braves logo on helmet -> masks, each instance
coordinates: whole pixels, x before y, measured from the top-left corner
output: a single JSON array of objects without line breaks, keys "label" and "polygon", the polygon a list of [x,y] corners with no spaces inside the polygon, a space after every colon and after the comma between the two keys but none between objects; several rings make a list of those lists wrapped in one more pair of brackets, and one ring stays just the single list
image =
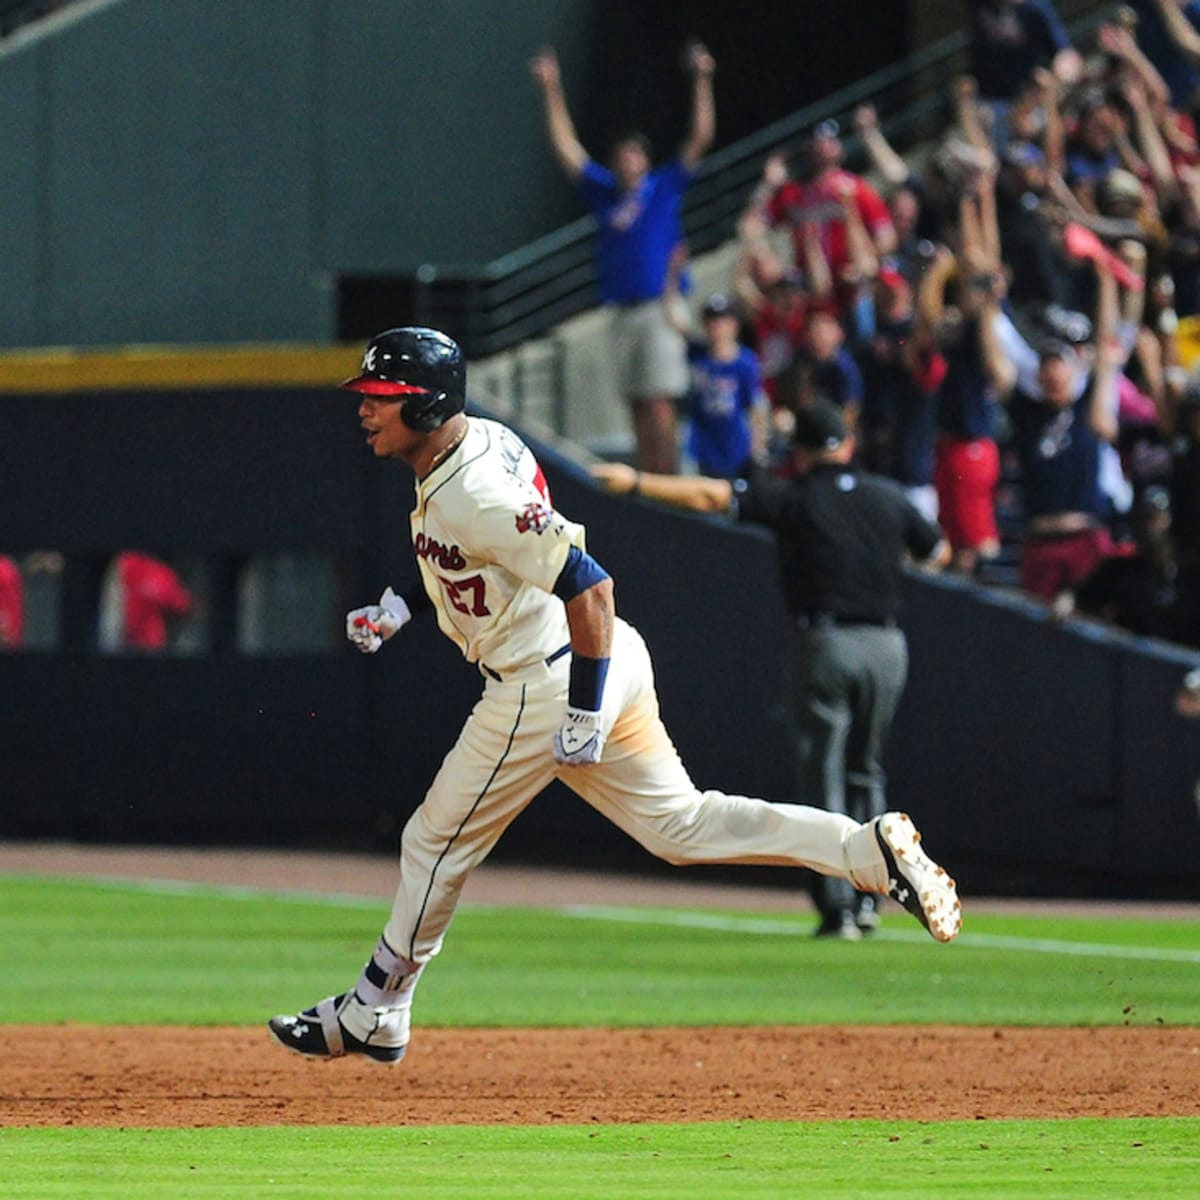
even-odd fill
[{"label": "braves logo on helmet", "polygon": [[538,503],[530,503],[516,516],[516,528],[519,533],[524,533],[532,531],[539,535],[543,533],[550,525],[552,520],[552,514],[550,510]]}]

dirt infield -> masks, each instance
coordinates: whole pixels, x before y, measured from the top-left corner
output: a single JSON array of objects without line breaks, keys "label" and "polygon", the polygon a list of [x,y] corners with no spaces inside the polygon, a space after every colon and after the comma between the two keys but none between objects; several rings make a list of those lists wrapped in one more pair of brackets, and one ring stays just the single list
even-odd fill
[{"label": "dirt infield", "polygon": [[277,1048],[262,1029],[0,1027],[0,1052],[4,1063],[0,1126],[202,1126],[370,1124],[408,1126],[435,1124],[677,1122],[716,1120],[925,1119],[1031,1117],[1200,1115],[1200,1098],[1195,1085],[1200,1056],[1200,1030],[1134,1028],[1049,1030],[956,1028],[731,1028],[628,1030],[420,1030],[404,1063],[388,1067],[352,1058],[336,1062],[310,1061]]},{"label": "dirt infield", "polygon": [[[1057,1030],[962,1027],[794,1027],[625,1030],[417,1030],[407,1060],[393,1068],[352,1058],[332,1063],[307,1060],[277,1048],[264,1028],[173,1028],[0,1025],[0,1126],[163,1126],[379,1124],[392,1125],[878,1118],[924,1119],[1089,1116],[1200,1116],[1200,1028],[1135,1027]],[[86,848],[0,844],[0,871],[151,877],[389,895],[395,878],[391,862],[346,857]],[[796,898],[765,889],[645,883],[580,875],[485,868],[469,884],[468,899],[520,903],[581,901],[796,909]],[[1173,911],[1194,920],[1195,909]]]}]

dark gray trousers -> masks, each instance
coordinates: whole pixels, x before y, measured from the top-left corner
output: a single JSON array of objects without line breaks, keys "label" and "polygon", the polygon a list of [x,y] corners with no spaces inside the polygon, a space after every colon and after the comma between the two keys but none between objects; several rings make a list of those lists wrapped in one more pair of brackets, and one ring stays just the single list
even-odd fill
[{"label": "dark gray trousers", "polygon": [[[907,679],[908,655],[905,637],[900,629],[870,626],[841,626],[798,631],[794,636],[792,670],[792,709],[798,759],[799,802],[845,814],[862,823],[885,811],[885,776],[882,759],[890,728]],[[848,881],[815,875],[812,899],[824,916],[857,908],[857,893]]]}]

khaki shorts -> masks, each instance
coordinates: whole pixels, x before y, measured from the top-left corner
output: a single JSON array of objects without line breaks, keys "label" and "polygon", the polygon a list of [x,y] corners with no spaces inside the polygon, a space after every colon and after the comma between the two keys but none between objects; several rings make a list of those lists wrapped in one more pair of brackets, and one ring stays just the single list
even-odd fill
[{"label": "khaki shorts", "polygon": [[685,339],[669,324],[660,299],[624,307],[614,307],[611,330],[615,372],[621,395],[631,400],[665,397],[680,398],[687,392],[689,381]]}]

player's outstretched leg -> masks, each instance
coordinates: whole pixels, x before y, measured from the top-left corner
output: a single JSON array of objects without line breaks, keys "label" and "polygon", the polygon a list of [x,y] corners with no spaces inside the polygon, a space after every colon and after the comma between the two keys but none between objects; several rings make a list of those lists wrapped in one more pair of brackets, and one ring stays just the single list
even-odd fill
[{"label": "player's outstretched leg", "polygon": [[[925,853],[921,846],[921,835],[907,813],[887,812],[867,823],[852,839],[860,844],[851,850],[852,872],[856,885],[863,889],[887,894],[918,919],[936,940],[947,943],[959,933],[962,924],[961,905],[954,879]],[[871,857],[881,858],[884,872],[882,877],[870,862]],[[874,856],[865,841],[868,837],[874,842]]]}]

